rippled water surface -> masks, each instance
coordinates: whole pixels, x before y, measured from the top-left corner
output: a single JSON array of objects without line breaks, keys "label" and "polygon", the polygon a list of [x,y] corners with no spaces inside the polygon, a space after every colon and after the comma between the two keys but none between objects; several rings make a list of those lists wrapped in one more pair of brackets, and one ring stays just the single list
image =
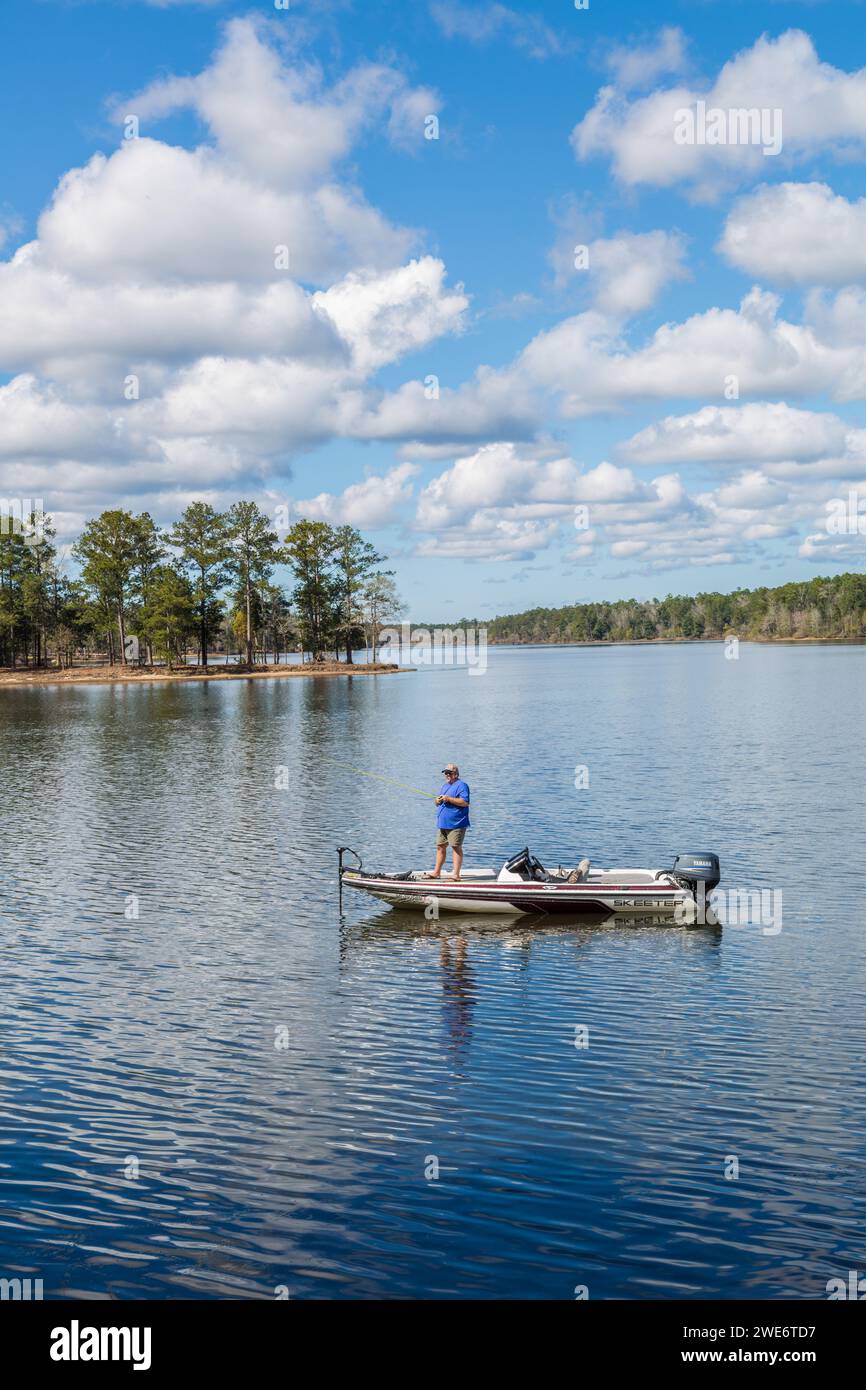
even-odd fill
[{"label": "rippled water surface", "polygon": [[[580,1284],[594,1297],[822,1297],[828,1277],[866,1268],[864,864],[866,648],[741,646],[738,661],[706,646],[492,651],[485,676],[444,669],[395,676],[1,690],[0,1275],[42,1277],[46,1297],[300,1297],[572,1297]],[[546,861],[667,865],[676,851],[717,850],[725,887],[782,889],[782,931],[730,924],[721,930],[453,918],[434,923],[353,896],[338,916],[335,846],[357,845],[371,868],[432,863],[432,803],[326,760],[333,758],[438,791],[440,767],[453,757],[473,789],[467,863],[496,863],[527,842]],[[588,766],[590,787],[574,789],[576,765]],[[588,1028],[589,1047],[575,1048],[575,1029]]]}]

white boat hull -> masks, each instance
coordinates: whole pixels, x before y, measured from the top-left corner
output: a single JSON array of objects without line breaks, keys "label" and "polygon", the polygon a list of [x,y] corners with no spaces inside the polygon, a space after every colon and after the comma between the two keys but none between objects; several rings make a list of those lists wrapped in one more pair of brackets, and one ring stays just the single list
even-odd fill
[{"label": "white boat hull", "polygon": [[393,907],[422,910],[428,909],[431,916],[445,912],[518,916],[539,913],[573,914],[606,912],[618,915],[673,915],[689,910],[683,905],[695,902],[692,893],[673,882],[663,882],[653,877],[653,871],[596,871],[584,882],[574,884],[531,882],[522,883],[498,882],[494,875],[468,877],[456,883],[445,879],[432,881],[419,875],[408,879],[344,870],[342,878],[343,886],[363,892]]}]

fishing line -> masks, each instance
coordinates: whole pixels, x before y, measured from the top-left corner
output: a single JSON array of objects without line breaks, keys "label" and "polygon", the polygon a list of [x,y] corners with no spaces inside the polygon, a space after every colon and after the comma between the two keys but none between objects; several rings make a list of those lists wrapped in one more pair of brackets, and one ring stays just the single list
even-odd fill
[{"label": "fishing line", "polygon": [[426,799],[436,800],[438,796],[401,782],[396,779],[359,768],[342,760],[338,760],[320,753],[318,757],[337,766],[343,767],[356,773],[356,774],[383,781]]}]

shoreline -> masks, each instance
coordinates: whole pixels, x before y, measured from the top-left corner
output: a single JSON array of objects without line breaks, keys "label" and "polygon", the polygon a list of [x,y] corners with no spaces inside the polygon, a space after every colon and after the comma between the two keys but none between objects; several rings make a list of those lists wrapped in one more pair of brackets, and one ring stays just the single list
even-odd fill
[{"label": "shoreline", "polygon": [[63,670],[0,670],[0,688],[9,687],[62,685],[129,684],[169,682],[243,680],[251,679],[325,677],[396,674],[414,669],[390,664],[354,664],[326,662],[317,664],[283,665],[245,669],[219,666],[169,670],[161,668],[136,668],[120,666],[82,667]]},{"label": "shoreline", "polygon": [[[37,670],[0,668],[0,689],[28,686],[119,684],[140,684],[144,683],[326,677],[398,674],[413,672],[418,668],[386,663],[360,663],[349,665],[344,662],[329,661],[317,664],[260,666],[248,669],[219,665],[173,669],[114,665]],[[603,639],[522,642],[490,641],[488,646],[516,650],[586,648],[604,648],[663,645],[693,645],[701,643],[723,644],[736,634],[726,637]],[[812,644],[858,646],[866,645],[866,638],[850,637],[744,637],[737,639],[744,644],[769,645],[807,645]]]},{"label": "shoreline", "polygon": [[740,637],[735,632],[721,637],[616,639],[586,639],[580,640],[511,642],[488,639],[488,646],[524,649],[540,648],[589,647],[595,648],[658,645],[694,645],[702,643],[724,643],[735,637],[742,643],[752,643],[760,645],[793,645],[808,644],[847,645],[858,646],[866,644],[866,637],[829,637],[825,636],[781,637]]}]

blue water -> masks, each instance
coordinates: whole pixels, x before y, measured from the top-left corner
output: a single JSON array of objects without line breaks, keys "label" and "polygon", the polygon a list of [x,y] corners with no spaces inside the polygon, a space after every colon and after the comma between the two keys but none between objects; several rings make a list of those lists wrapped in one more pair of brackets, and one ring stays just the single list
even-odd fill
[{"label": "blue water", "polygon": [[[717,644],[491,651],[485,675],[439,668],[394,676],[0,690],[1,743],[0,1276],[42,1278],[46,1297],[462,1298],[589,1298],[824,1297],[826,1280],[866,1266],[864,864],[866,648],[742,645],[735,661]],[[473,790],[466,864],[497,863],[526,842],[546,862],[666,866],[676,852],[713,849],[722,857],[723,888],[782,890],[781,930],[759,924],[705,929],[414,916],[353,896],[338,917],[335,845],[356,845],[370,868],[433,864],[433,804],[326,758],[436,792],[443,762],[454,759]],[[576,766],[588,768],[589,787],[574,788]]]}]

